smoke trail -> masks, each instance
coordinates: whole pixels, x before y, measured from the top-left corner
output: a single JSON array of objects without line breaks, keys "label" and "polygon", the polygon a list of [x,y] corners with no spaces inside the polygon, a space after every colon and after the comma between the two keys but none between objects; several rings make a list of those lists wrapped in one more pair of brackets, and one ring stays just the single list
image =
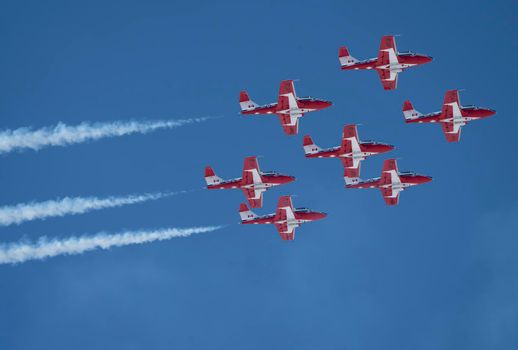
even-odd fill
[{"label": "smoke trail", "polygon": [[14,206],[6,206],[0,207],[0,226],[6,226],[39,219],[45,219],[49,217],[55,217],[78,214],[82,214],[90,211],[116,207],[144,202],[146,201],[155,200],[177,194],[176,193],[151,193],[139,195],[133,195],[121,197],[108,197],[104,198],[90,197],[77,197],[73,198],[67,197],[60,199],[41,202],[22,203]]},{"label": "smoke trail", "polygon": [[117,234],[112,234],[100,233],[93,236],[71,237],[64,239],[54,239],[50,240],[45,237],[40,238],[36,243],[28,243],[22,242],[7,244],[0,244],[0,264],[12,264],[24,262],[30,260],[40,260],[61,255],[75,255],[85,253],[83,252],[99,249],[108,249],[112,247],[117,247],[135,244],[141,244],[156,241],[168,240],[177,237],[185,237],[199,233],[211,232],[221,228],[221,226],[209,226],[205,227],[198,227],[183,229],[172,228],[146,231],[129,231]]},{"label": "smoke trail", "polygon": [[194,119],[172,120],[144,121],[143,122],[133,121],[128,122],[118,121],[106,123],[94,123],[84,122],[75,126],[69,126],[63,123],[59,123],[53,127],[46,127],[35,130],[25,127],[13,130],[8,130],[0,131],[0,154],[27,148],[35,150],[51,146],[62,146],[110,137],[127,135],[135,133],[147,133],[159,129],[179,127],[188,124],[201,122],[210,118],[192,118]]}]

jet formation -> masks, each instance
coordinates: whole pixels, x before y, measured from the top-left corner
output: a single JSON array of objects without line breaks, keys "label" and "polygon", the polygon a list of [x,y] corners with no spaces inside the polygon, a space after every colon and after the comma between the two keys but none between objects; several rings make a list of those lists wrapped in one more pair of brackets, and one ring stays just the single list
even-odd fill
[{"label": "jet formation", "polygon": [[[302,142],[305,158],[337,158],[341,160],[346,189],[378,188],[387,206],[396,206],[399,202],[400,193],[405,189],[430,182],[432,177],[408,171],[400,172],[395,158],[384,160],[380,177],[362,180],[360,172],[362,162],[371,156],[383,154],[395,150],[394,145],[373,141],[360,141],[356,124],[346,124],[343,129],[340,145],[328,148],[322,148],[316,145],[309,133],[304,136]],[[378,74],[384,90],[396,90],[398,81],[398,74],[406,69],[432,62],[432,57],[412,52],[398,52],[393,34],[382,37],[377,57],[365,60],[359,60],[351,56],[347,47],[343,46],[339,48],[339,61],[341,70],[375,70]],[[239,97],[241,115],[277,115],[286,135],[298,135],[299,121],[306,113],[322,110],[332,105],[331,101],[309,97],[297,97],[293,80],[283,80],[280,84],[277,102],[265,105],[259,105],[252,101],[246,91],[241,91]],[[402,106],[405,123],[440,123],[448,142],[458,142],[460,138],[461,128],[471,121],[486,118],[496,113],[493,109],[460,105],[459,90],[448,90],[445,95],[442,111],[423,115],[415,110],[411,102],[407,99]],[[242,177],[225,181],[217,176],[210,166],[205,167],[205,179],[208,189],[241,189],[251,208],[261,208],[263,204],[263,193],[273,187],[288,184],[295,181],[295,177],[274,172],[261,172],[255,155],[245,158]],[[276,212],[268,215],[258,216],[243,202],[239,208],[241,224],[271,224],[275,225],[282,239],[292,241],[295,237],[295,229],[304,223],[324,219],[327,214],[310,210],[306,208],[293,208],[291,196],[280,196]]]}]

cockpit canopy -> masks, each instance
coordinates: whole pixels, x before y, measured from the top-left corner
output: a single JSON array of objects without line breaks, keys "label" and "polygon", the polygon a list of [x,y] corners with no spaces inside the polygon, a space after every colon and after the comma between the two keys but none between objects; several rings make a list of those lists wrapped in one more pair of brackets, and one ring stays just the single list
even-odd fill
[{"label": "cockpit canopy", "polygon": [[413,176],[420,175],[416,173],[417,172],[411,171],[403,171],[398,174],[400,175]]},{"label": "cockpit canopy", "polygon": [[405,51],[403,52],[399,52],[399,55],[408,56],[415,56],[418,54],[412,51]]},{"label": "cockpit canopy", "polygon": [[296,98],[300,101],[313,101],[330,102],[322,99],[316,98],[310,96],[306,96],[304,97],[298,97]]},{"label": "cockpit canopy", "polygon": [[362,140],[361,143],[364,144],[376,145],[380,143],[372,140]]}]

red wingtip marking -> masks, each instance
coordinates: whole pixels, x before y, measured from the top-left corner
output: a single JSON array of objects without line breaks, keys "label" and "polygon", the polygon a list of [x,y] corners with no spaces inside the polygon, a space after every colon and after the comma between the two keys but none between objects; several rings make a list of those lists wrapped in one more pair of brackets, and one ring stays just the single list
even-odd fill
[{"label": "red wingtip marking", "polygon": [[384,161],[383,170],[384,171],[396,170],[397,172],[397,163],[396,159],[388,159]]},{"label": "red wingtip marking", "polygon": [[249,210],[246,204],[245,203],[241,203],[240,206],[239,210],[240,212],[244,212],[249,211]]},{"label": "red wingtip marking", "polygon": [[357,129],[355,124],[350,124],[352,125],[346,125],[344,126],[343,135],[344,138],[357,137]]},{"label": "red wingtip marking", "polygon": [[445,104],[450,103],[459,102],[459,91],[457,90],[448,90],[445,94],[444,102]]},{"label": "red wingtip marking", "polygon": [[281,196],[279,199],[278,206],[281,207],[291,206],[291,196]]},{"label": "red wingtip marking", "polygon": [[285,94],[294,93],[293,80],[283,80],[280,85],[280,89],[279,93],[280,95]]},{"label": "red wingtip marking", "polygon": [[395,43],[394,36],[390,35],[387,35],[382,37],[380,46],[380,50],[390,49],[391,48],[395,49]]},{"label": "red wingtip marking", "polygon": [[251,156],[246,158],[245,159],[244,164],[244,168],[245,170],[258,169],[258,165],[257,158],[256,156]]}]

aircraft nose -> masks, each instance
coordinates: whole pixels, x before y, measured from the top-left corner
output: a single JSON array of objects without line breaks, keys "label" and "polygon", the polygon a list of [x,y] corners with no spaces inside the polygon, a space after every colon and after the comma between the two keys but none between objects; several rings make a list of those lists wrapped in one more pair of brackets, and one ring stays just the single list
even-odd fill
[{"label": "aircraft nose", "polygon": [[431,182],[432,181],[432,177],[428,176],[423,176],[423,183]]},{"label": "aircraft nose", "polygon": [[293,176],[286,176],[286,183],[290,183],[295,181],[297,179]]},{"label": "aircraft nose", "polygon": [[391,145],[386,145],[386,149],[387,153],[389,151],[391,151],[395,149],[395,146]]},{"label": "aircraft nose", "polygon": [[327,213],[319,212],[317,213],[316,214],[316,219],[318,220],[325,219],[323,218],[327,217]]},{"label": "aircraft nose", "polygon": [[434,59],[430,56],[425,56],[424,59],[424,63],[428,63],[432,61]]},{"label": "aircraft nose", "polygon": [[487,116],[492,116],[496,114],[496,111],[492,109],[487,109],[486,112]]}]

